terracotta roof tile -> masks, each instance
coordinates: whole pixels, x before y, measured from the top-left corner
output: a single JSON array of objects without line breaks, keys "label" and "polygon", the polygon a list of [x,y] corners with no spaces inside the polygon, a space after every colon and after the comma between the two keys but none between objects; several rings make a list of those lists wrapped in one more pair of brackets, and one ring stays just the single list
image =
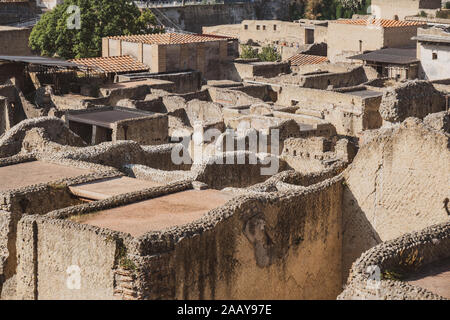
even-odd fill
[{"label": "terracotta roof tile", "polygon": [[129,56],[113,56],[111,57],[100,57],[94,58],[74,59],[68,61],[75,63],[79,65],[96,69],[102,72],[109,73],[127,72],[134,71],[148,71],[149,67]]},{"label": "terracotta roof tile", "polygon": [[140,35],[118,36],[108,37],[109,39],[120,40],[131,42],[135,42],[149,44],[176,44],[193,43],[215,41],[230,39],[226,37],[221,37],[213,35],[189,34],[167,33],[162,34],[152,34]]},{"label": "terracotta roof tile", "polygon": [[370,25],[379,26],[385,28],[403,27],[410,26],[421,26],[427,24],[422,22],[405,21],[401,21],[385,19],[340,19],[342,20],[336,20],[331,22],[341,24],[358,25],[365,26]]},{"label": "terracotta roof tile", "polygon": [[302,54],[298,54],[288,59],[291,63],[292,66],[300,66],[305,65],[318,64],[328,62],[328,61],[327,57],[321,56]]}]

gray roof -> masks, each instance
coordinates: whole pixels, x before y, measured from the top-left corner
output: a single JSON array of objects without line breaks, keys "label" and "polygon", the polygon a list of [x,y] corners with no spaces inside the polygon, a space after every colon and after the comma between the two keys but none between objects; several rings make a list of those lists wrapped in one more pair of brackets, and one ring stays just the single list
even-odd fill
[{"label": "gray roof", "polygon": [[353,56],[348,58],[351,59],[378,62],[382,63],[401,64],[410,64],[420,62],[417,58],[417,48],[387,48],[385,49],[377,50],[371,52]]},{"label": "gray roof", "polygon": [[364,98],[369,98],[382,96],[384,94],[381,92],[371,90],[363,89],[364,90],[359,90],[347,92],[343,92],[343,93],[357,96]]},{"label": "gray roof", "polygon": [[145,117],[152,115],[151,113],[147,112],[143,112],[139,110],[132,110],[114,109],[112,110],[105,110],[87,111],[82,113],[72,114],[69,112],[66,116],[69,121],[71,121],[93,125],[113,129],[113,123],[123,120]]},{"label": "gray roof", "polygon": [[416,40],[420,42],[425,42],[442,43],[446,43],[450,44],[450,33],[449,36],[445,37],[446,36],[427,35],[419,35],[412,38],[414,40]]},{"label": "gray roof", "polygon": [[52,58],[37,56],[16,56],[4,55],[0,55],[0,62],[1,60],[5,61],[20,62],[39,65],[49,66],[53,67],[74,68],[78,68],[78,65],[74,63],[68,62],[64,60]]}]

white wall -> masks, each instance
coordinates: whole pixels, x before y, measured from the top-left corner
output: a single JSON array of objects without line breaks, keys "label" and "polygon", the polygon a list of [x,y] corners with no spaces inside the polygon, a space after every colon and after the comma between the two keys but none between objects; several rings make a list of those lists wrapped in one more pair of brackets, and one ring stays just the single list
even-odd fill
[{"label": "white wall", "polygon": [[[421,64],[420,78],[431,80],[445,79],[450,78],[450,45],[434,45],[422,43],[419,45]],[[438,57],[436,60],[432,60],[432,55],[433,51],[437,53]]]}]

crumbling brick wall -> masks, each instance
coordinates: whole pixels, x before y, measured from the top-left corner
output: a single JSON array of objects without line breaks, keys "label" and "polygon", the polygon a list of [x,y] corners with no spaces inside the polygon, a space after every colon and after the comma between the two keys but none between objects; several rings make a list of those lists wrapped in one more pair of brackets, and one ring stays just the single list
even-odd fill
[{"label": "crumbling brick wall", "polygon": [[383,96],[380,107],[380,112],[384,121],[394,123],[403,121],[408,117],[416,117],[422,119],[429,114],[444,111],[446,106],[445,102],[445,98],[441,92],[437,91],[431,83],[424,81],[412,81],[401,85],[387,89]]}]

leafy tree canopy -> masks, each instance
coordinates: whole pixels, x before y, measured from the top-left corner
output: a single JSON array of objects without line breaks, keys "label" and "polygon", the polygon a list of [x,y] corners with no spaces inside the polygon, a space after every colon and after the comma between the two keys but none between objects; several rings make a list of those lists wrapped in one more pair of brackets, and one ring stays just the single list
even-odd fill
[{"label": "leafy tree canopy", "polygon": [[276,51],[278,50],[274,47],[269,45],[262,47],[261,52],[258,52],[258,49],[254,49],[249,45],[243,45],[240,57],[243,59],[258,59],[265,62],[271,62],[280,61],[281,59],[281,55]]},{"label": "leafy tree canopy", "polygon": [[[156,27],[157,23],[156,19],[150,10],[141,12],[133,2],[128,0],[66,0],[63,4],[59,4],[52,10],[44,14],[32,31],[29,40],[29,44],[32,50],[36,51],[45,56],[59,56],[67,59],[74,58],[96,57],[101,55],[102,38],[107,36],[154,33],[163,32],[160,28]],[[80,9],[80,29],[72,28],[68,21],[73,22],[74,11],[68,10],[70,5],[77,5]]]},{"label": "leafy tree canopy", "polygon": [[258,51],[257,49],[253,49],[250,45],[242,45],[242,50],[240,56],[243,59],[254,59],[258,58]]},{"label": "leafy tree canopy", "polygon": [[275,47],[268,45],[266,46],[264,46],[258,56],[261,61],[266,61],[270,62],[279,61],[281,60],[281,55],[280,55]]}]

